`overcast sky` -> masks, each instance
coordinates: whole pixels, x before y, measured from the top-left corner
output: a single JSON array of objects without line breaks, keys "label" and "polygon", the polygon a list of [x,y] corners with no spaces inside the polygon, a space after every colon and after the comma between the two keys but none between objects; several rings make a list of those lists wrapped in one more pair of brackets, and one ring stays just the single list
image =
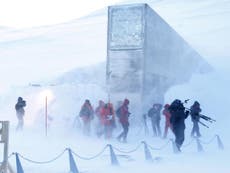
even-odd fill
[{"label": "overcast sky", "polygon": [[47,25],[55,24],[65,22],[85,15],[92,11],[99,9],[105,6],[113,4],[122,0],[0,0],[0,26],[3,26],[19,28]]}]

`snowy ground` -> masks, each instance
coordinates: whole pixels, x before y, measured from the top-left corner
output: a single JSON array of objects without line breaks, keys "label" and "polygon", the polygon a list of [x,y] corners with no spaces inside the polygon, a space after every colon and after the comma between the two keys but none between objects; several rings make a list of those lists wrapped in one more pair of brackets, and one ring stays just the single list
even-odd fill
[{"label": "snowy ground", "polygon": [[[78,112],[83,101],[88,97],[96,108],[98,99],[106,99],[105,87],[98,85],[98,81],[104,82],[104,64],[106,56],[106,13],[105,9],[83,18],[63,24],[46,27],[33,28],[24,30],[17,30],[10,28],[0,27],[0,54],[1,58],[0,69],[0,78],[1,82],[0,89],[0,108],[1,120],[10,120],[11,125],[10,134],[10,149],[9,153],[16,152],[29,159],[41,162],[51,160],[59,154],[66,148],[70,147],[73,151],[83,156],[88,157],[95,155],[108,143],[125,151],[129,151],[135,148],[144,140],[153,147],[163,146],[168,140],[157,139],[152,137],[151,132],[147,137],[139,126],[131,126],[128,144],[121,144],[114,140],[108,141],[97,139],[94,134],[90,137],[83,137],[79,129],[73,127],[73,121]],[[206,123],[210,128],[201,127],[202,135],[201,140],[206,143],[216,134],[220,135],[225,147],[225,151],[219,151],[215,140],[208,145],[203,144],[204,152],[198,153],[195,141],[183,149],[182,154],[173,154],[171,143],[161,150],[151,150],[152,155],[155,159],[153,163],[145,162],[144,156],[143,145],[136,151],[125,156],[115,150],[120,163],[120,167],[111,167],[108,149],[100,157],[87,161],[74,157],[80,172],[104,173],[111,172],[159,172],[164,173],[169,172],[190,172],[229,173],[230,169],[229,162],[229,148],[230,144],[229,125],[229,110],[230,100],[228,96],[230,83],[229,76],[230,24],[228,20],[230,16],[230,0],[205,0],[201,1],[195,0],[186,1],[180,0],[150,0],[148,1],[134,1],[138,2],[147,2],[161,16],[201,54],[214,68],[213,72],[208,74],[194,75],[188,83],[171,88],[165,95],[166,102],[171,102],[174,98],[185,99],[190,98],[189,107],[194,100],[199,100],[204,114],[218,120],[212,124]],[[60,158],[49,164],[35,164],[20,158],[25,172],[48,172],[63,173],[69,171],[68,155],[66,151]],[[17,122],[15,115],[14,108],[16,100],[19,95],[25,98],[28,104],[26,109],[25,128],[23,132],[18,133],[14,130]],[[44,104],[47,94],[48,98],[49,116],[53,118],[48,131],[48,136],[45,135],[44,120]],[[189,117],[186,122],[187,127],[185,145],[190,143],[191,123]],[[9,161],[15,170],[15,156],[10,156]],[[28,83],[39,83],[43,87],[32,87]],[[86,82],[83,78],[86,74],[90,82]],[[115,135],[120,132],[119,125]],[[49,96],[47,90],[52,91]],[[169,137],[174,137],[171,133]],[[135,2],[131,0],[126,2]]]},{"label": "snowy ground", "polygon": [[[160,172],[169,172],[167,171],[178,172],[209,172],[213,173],[218,171],[226,173],[230,170],[227,164],[229,152],[226,147],[224,151],[218,149],[217,140],[210,138],[207,140],[205,136],[201,139],[204,152],[198,152],[196,141],[187,136],[184,145],[182,153],[178,154],[173,153],[172,143],[167,139],[164,140],[151,137],[151,135],[144,137],[144,131],[139,132],[139,129],[132,128],[129,138],[129,143],[125,144],[119,143],[115,140],[107,141],[102,138],[100,140],[96,137],[83,137],[77,130],[67,126],[65,129],[54,130],[50,129],[48,132],[48,136],[45,136],[44,128],[35,129],[28,128],[22,133],[11,132],[13,137],[11,140],[11,147],[21,155],[20,159],[25,172],[59,172],[61,173],[68,172],[69,166],[68,152],[66,152],[55,160],[52,160],[67,148],[71,148],[78,168],[80,172],[145,172],[159,171]],[[107,144],[112,144],[120,166],[112,166],[108,147],[99,157],[89,159],[100,153]],[[152,154],[153,162],[145,161],[144,146],[140,145],[142,140],[146,141]],[[9,158],[11,165],[15,166],[15,157],[14,155]],[[83,157],[83,159],[76,156],[75,153]],[[38,161],[39,162],[49,162],[47,163],[33,163]],[[127,152],[120,152],[116,149]],[[171,133],[168,137],[172,137]],[[119,130],[114,133],[119,133]]]}]

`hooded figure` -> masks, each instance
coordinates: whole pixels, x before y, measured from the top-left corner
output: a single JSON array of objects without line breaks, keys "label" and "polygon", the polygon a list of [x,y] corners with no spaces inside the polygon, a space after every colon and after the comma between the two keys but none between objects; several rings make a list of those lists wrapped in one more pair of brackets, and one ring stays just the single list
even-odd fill
[{"label": "hooded figure", "polygon": [[165,117],[165,126],[163,138],[166,138],[167,137],[168,129],[169,127],[172,131],[172,126],[170,122],[170,119],[171,115],[168,109],[170,105],[169,104],[165,104],[163,112],[163,114]]},{"label": "hooded figure", "polygon": [[26,105],[26,101],[24,101],[22,97],[18,97],[18,100],[15,106],[16,114],[18,120],[18,124],[16,128],[16,130],[22,130],[24,125],[24,118],[25,112],[24,108]]},{"label": "hooded figure", "polygon": [[85,135],[89,135],[90,134],[91,122],[91,121],[93,118],[94,113],[93,108],[91,105],[90,101],[88,99],[86,100],[85,101],[81,108],[79,115],[82,119],[83,123],[83,132]]},{"label": "hooded figure", "polygon": [[171,115],[170,122],[172,125],[173,132],[175,136],[175,141],[178,151],[180,151],[180,149],[184,141],[184,134],[185,126],[185,122],[184,122],[187,117],[188,117],[189,111],[185,111],[185,108],[183,104],[180,100],[176,99],[171,104],[168,109],[169,109]]},{"label": "hooded figure", "polygon": [[95,114],[97,118],[96,121],[97,119],[96,129],[96,133],[99,138],[103,133],[104,131],[103,126],[102,111],[104,107],[105,103],[103,102],[105,101],[99,100],[98,105],[95,110]]},{"label": "hooded figure", "polygon": [[148,115],[151,119],[151,122],[153,131],[153,135],[155,136],[159,136],[159,137],[161,136],[160,121],[161,118],[160,115],[162,107],[162,105],[158,103],[154,103],[156,104],[153,104],[152,108],[148,111]]},{"label": "hooded figure", "polygon": [[201,135],[199,129],[199,118],[200,120],[199,114],[202,110],[201,111],[200,105],[198,101],[195,101],[193,105],[191,106],[190,111],[191,119],[193,123],[193,127],[191,133],[191,137],[194,137],[195,135],[193,134],[196,134],[196,138],[197,137],[201,137]]},{"label": "hooded figure", "polygon": [[129,128],[129,117],[130,113],[128,109],[129,101],[128,99],[125,99],[121,107],[118,108],[118,110],[120,110],[115,112],[119,112],[120,115],[118,115],[119,119],[120,124],[121,123],[123,130],[123,132],[117,137],[118,141],[121,141],[121,137],[122,138],[124,143],[128,142],[127,141],[127,136]]},{"label": "hooded figure", "polygon": [[115,123],[115,114],[114,109],[112,103],[109,103],[105,104],[101,111],[102,120],[103,132],[105,136],[105,139],[110,139],[112,137],[112,133]]}]

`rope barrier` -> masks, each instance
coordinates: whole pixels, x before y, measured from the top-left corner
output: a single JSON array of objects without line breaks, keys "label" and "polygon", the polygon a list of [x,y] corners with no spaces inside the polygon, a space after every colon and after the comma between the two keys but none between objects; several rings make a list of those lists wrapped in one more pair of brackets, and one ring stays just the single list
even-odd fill
[{"label": "rope barrier", "polygon": [[[59,158],[65,153],[66,149],[64,151],[52,159],[51,159],[47,161],[35,161],[27,158],[18,153],[17,154],[23,159],[29,162],[37,164],[45,164],[50,163],[58,159]],[[13,153],[10,155],[14,155],[17,153]]]},{"label": "rope barrier", "polygon": [[[170,142],[174,142],[172,139],[168,140],[165,144],[160,147],[157,148],[150,145],[143,141],[133,149],[131,150],[125,151],[116,147],[114,147],[110,144],[105,145],[100,152],[93,156],[89,157],[85,157],[78,154],[73,151],[69,148],[67,148],[58,155],[52,159],[45,161],[35,161],[24,156],[16,152],[12,153],[7,157],[10,158],[14,155],[16,155],[16,162],[17,168],[19,171],[19,173],[24,173],[19,158],[20,157],[25,160],[32,163],[39,164],[47,164],[53,162],[58,159],[68,150],[69,154],[69,156],[70,170],[75,173],[79,173],[76,164],[72,155],[73,154],[77,157],[83,160],[91,160],[96,158],[103,154],[108,147],[110,149],[110,153],[111,161],[112,165],[119,165],[119,163],[113,150],[113,149],[121,153],[123,153],[127,154],[132,153],[136,151],[140,148],[142,144],[144,145],[145,159],[149,161],[153,161],[152,156],[150,150],[149,152],[149,148],[152,150],[161,150],[165,148]],[[202,143],[199,138],[194,138],[187,143],[188,144],[183,145],[183,147],[186,147],[190,145],[196,139],[198,152],[204,151],[202,146],[201,143],[205,144],[209,144],[214,141],[215,138],[217,138],[218,146],[219,144],[219,149],[223,149],[224,148],[222,143],[218,135],[216,135],[207,142],[202,141]],[[0,164],[2,163],[1,161]]]},{"label": "rope barrier", "polygon": [[105,150],[108,146],[107,144],[99,153],[94,156],[88,157],[81,156],[78,154],[71,150],[74,155],[79,158],[83,160],[91,160],[100,156]]},{"label": "rope barrier", "polygon": [[137,147],[132,150],[128,151],[124,151],[115,147],[112,148],[119,152],[127,154],[134,152],[138,150],[142,144],[141,142]]},{"label": "rope barrier", "polygon": [[11,153],[8,157],[8,159],[12,157],[14,154],[15,153]]},{"label": "rope barrier", "polygon": [[167,148],[165,147],[169,144],[170,140],[168,140],[165,144],[158,148],[153,147],[148,144],[146,145],[152,150],[161,150],[165,148]]},{"label": "rope barrier", "polygon": [[217,136],[215,135],[212,139],[207,142],[201,141],[200,139],[200,143],[204,144],[208,144],[212,143]]}]

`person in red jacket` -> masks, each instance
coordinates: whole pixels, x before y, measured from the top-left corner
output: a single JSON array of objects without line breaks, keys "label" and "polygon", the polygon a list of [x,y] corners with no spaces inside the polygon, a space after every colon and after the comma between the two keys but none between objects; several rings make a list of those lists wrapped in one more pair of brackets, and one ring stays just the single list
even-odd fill
[{"label": "person in red jacket", "polygon": [[103,108],[101,110],[101,122],[104,128],[104,131],[103,132],[105,136],[105,139],[107,139],[111,138],[112,134],[113,126],[114,128],[115,118],[113,106],[111,103],[106,103],[108,104],[105,104]]},{"label": "person in red jacket", "polygon": [[93,118],[94,113],[93,108],[91,105],[90,101],[88,99],[86,100],[85,101],[81,108],[79,115],[82,119],[83,123],[83,133],[86,135],[90,135],[90,130],[91,122]]},{"label": "person in red jacket", "polygon": [[100,137],[103,133],[104,131],[102,121],[102,117],[101,112],[102,114],[102,109],[104,109],[105,103],[101,100],[99,100],[97,108],[95,110],[95,114],[97,118],[96,131],[97,136]]},{"label": "person in red jacket", "polygon": [[163,112],[163,114],[165,117],[165,125],[163,138],[166,138],[167,137],[168,129],[170,128],[172,131],[172,126],[170,122],[170,119],[171,115],[168,109],[170,105],[169,104],[165,104]]},{"label": "person in red jacket", "polygon": [[121,123],[123,130],[123,132],[117,137],[118,141],[121,141],[121,138],[123,138],[123,142],[126,143],[127,141],[127,136],[129,128],[129,117],[130,113],[128,109],[129,101],[128,99],[125,99],[121,107],[119,107],[117,111],[116,110],[117,115],[119,118],[119,122]]}]

